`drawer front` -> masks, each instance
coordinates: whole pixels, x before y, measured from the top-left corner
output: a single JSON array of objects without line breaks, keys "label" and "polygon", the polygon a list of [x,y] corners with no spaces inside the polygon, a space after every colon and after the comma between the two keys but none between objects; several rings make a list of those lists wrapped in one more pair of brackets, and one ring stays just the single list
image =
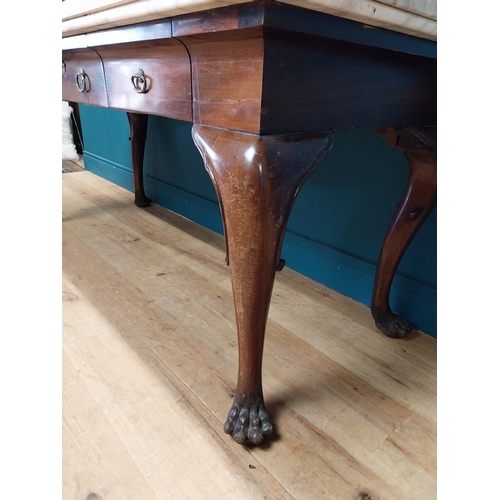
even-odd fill
[{"label": "drawer front", "polygon": [[131,43],[126,44],[105,46],[96,49],[103,61],[106,78],[106,88],[109,107],[119,109],[170,117],[191,122],[192,113],[191,100],[191,70],[189,57],[185,48],[179,41],[172,39]]},{"label": "drawer front", "polygon": [[99,56],[93,49],[79,49],[75,50],[67,50],[62,52],[62,100],[87,104],[103,107],[107,107],[107,98],[105,86],[103,66]]}]

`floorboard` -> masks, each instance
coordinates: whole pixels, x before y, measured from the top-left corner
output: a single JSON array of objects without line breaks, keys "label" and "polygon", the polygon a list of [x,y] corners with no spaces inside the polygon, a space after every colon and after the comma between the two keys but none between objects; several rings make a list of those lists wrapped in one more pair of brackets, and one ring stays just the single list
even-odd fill
[{"label": "floorboard", "polygon": [[276,429],[276,436],[261,447],[241,447],[223,433],[222,425],[234,394],[237,369],[237,348],[229,269],[224,262],[224,238],[156,205],[141,210],[133,204],[133,194],[85,170],[63,174],[63,492],[64,500],[221,499],[322,499],[357,500],[364,491],[373,500],[431,500],[436,498],[436,340],[417,331],[404,340],[387,339],[374,327],[369,309],[287,268],[277,275],[268,322],[263,371],[265,398]]}]

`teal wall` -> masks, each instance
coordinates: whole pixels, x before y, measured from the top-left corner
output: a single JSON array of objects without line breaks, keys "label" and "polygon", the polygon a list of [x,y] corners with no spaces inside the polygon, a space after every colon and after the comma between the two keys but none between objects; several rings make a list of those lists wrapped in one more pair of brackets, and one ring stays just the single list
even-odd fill
[{"label": "teal wall", "polygon": [[[362,303],[369,305],[379,251],[392,216],[405,187],[409,171],[407,161],[399,150],[389,147],[383,138],[371,130],[350,130],[336,132],[334,146],[299,193],[288,223],[282,254],[288,266]],[[215,192],[199,154],[191,138],[191,123],[150,116],[144,169],[146,193],[154,202],[222,234],[222,225]],[[436,210],[434,210],[408,249],[398,269],[391,294],[391,306],[396,312],[409,319],[422,331],[436,338]],[[124,112],[81,105],[80,109],[85,146],[85,165],[87,169],[133,192],[128,120]]]}]

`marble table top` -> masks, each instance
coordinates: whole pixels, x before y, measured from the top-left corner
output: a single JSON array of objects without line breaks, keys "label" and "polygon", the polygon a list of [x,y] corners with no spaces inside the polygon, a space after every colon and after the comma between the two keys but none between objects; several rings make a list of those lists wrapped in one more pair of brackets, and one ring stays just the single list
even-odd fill
[{"label": "marble table top", "polygon": [[[62,37],[154,20],[242,3],[249,3],[249,0],[62,0]],[[371,25],[431,40],[437,40],[437,21],[436,0],[280,0],[280,2],[334,15]]]}]

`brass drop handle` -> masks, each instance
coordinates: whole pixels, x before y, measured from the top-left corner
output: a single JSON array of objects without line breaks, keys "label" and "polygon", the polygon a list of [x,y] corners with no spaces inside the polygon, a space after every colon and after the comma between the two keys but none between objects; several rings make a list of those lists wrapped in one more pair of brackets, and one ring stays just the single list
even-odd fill
[{"label": "brass drop handle", "polygon": [[138,69],[137,73],[132,76],[131,79],[132,84],[134,89],[137,93],[142,94],[147,93],[149,89],[148,90],[147,83],[147,79],[142,69]]},{"label": "brass drop handle", "polygon": [[84,69],[80,69],[80,70],[76,75],[75,80],[76,78],[76,85],[79,92],[89,92],[90,90],[90,81],[88,76],[85,72]]}]

